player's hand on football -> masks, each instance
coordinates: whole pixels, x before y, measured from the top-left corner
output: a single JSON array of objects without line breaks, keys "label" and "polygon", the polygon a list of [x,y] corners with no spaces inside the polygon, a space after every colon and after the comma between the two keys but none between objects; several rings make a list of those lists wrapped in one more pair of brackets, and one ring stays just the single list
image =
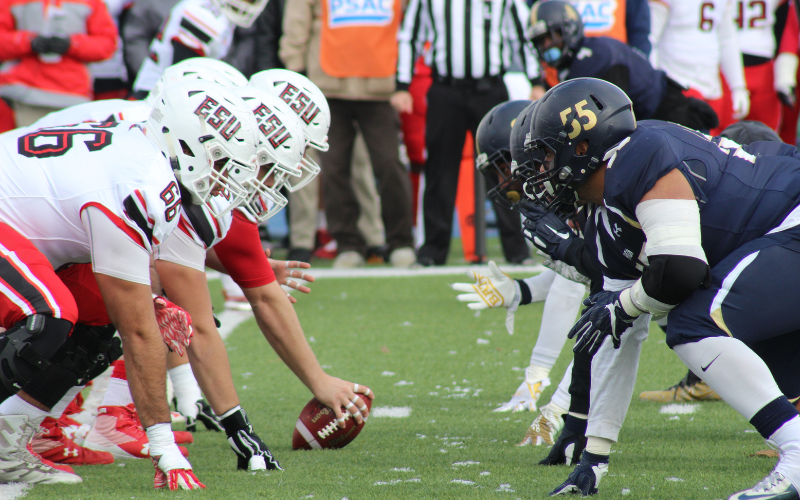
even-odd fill
[{"label": "player's hand on football", "polygon": [[189,346],[193,335],[192,322],[191,318],[188,312],[161,296],[157,296],[153,298],[156,318],[160,332],[166,345],[171,351],[176,352],[182,357],[185,353],[185,348]]},{"label": "player's hand on football", "polygon": [[[307,294],[312,290],[297,280],[302,280],[306,282],[315,282],[314,276],[301,270],[308,269],[312,266],[308,263],[299,261],[287,261],[277,260],[269,258],[271,253],[268,248],[265,253],[275,274],[277,282],[281,285],[294,289]],[[297,299],[292,296],[287,294],[290,302],[296,303]]]},{"label": "player's hand on football", "polygon": [[506,320],[506,327],[509,334],[513,334],[514,326],[514,316],[521,300],[521,293],[519,284],[500,270],[494,261],[489,261],[490,275],[484,275],[474,270],[467,270],[466,274],[470,279],[475,280],[475,284],[465,283],[456,283],[450,285],[452,289],[461,292],[467,292],[457,296],[457,301],[467,302],[470,309],[481,310],[488,308],[504,307],[508,309]]},{"label": "player's hand on football", "polygon": [[345,412],[359,424],[367,420],[369,416],[369,409],[363,399],[374,399],[374,394],[368,386],[343,380],[329,375],[326,380],[315,386],[312,392],[317,399],[334,410],[337,423],[340,427],[344,427],[347,418]]}]

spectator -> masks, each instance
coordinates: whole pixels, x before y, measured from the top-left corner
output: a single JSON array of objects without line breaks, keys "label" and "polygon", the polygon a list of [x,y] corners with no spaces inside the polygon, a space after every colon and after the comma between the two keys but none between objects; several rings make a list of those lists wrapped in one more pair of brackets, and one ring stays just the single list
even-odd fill
[{"label": "spectator", "polygon": [[259,71],[277,68],[285,68],[278,55],[280,38],[283,32],[282,25],[285,0],[270,0],[263,11],[256,20],[254,25],[248,28],[239,27],[235,30],[233,44],[225,61],[234,66],[248,78]]},{"label": "spectator", "polygon": [[[529,78],[538,83],[538,67],[532,47],[524,39],[529,9],[522,0],[506,0],[488,3],[481,0],[410,0],[399,36],[399,58],[397,76],[397,91],[392,97],[392,103],[399,112],[412,112],[414,100],[408,90],[417,56],[425,40],[432,40],[431,51],[433,82],[427,94],[426,137],[427,158],[425,169],[425,188],[423,196],[423,210],[425,242],[419,250],[417,260],[420,265],[444,265],[450,248],[453,216],[463,147],[467,131],[471,131],[474,138],[478,123],[492,107],[509,99],[502,77],[511,62],[509,47],[519,52]],[[507,262],[520,263],[529,258],[529,251],[520,231],[520,222],[518,213],[495,206],[503,249]]]},{"label": "spectator", "polygon": [[123,41],[123,51],[125,64],[132,80],[137,75],[143,63],[149,56],[151,42],[157,35],[173,7],[177,4],[179,0],[135,0],[126,15],[121,28],[121,34]]},{"label": "spectator", "polygon": [[[115,99],[123,99],[128,96],[130,83],[123,57],[123,43],[118,33],[117,38],[117,49],[110,59],[88,65],[93,78],[94,100]],[[103,0],[118,30],[121,22],[127,11],[132,5],[132,0]]]},{"label": "spectator", "polygon": [[400,0],[394,0],[387,8],[381,3],[368,12],[366,5],[340,4],[328,6],[327,0],[288,0],[285,6],[284,32],[280,42],[280,56],[288,69],[305,73],[325,93],[332,115],[329,136],[330,149],[322,155],[322,190],[329,232],[337,242],[339,254],[334,264],[337,268],[363,266],[368,243],[356,226],[360,210],[352,185],[352,157],[357,129],[362,132],[377,180],[390,263],[404,268],[414,262],[413,241],[411,230],[411,197],[409,180],[399,158],[398,119],[389,102],[394,86],[394,67],[396,60],[396,31],[401,18]]},{"label": "spectator", "polygon": [[10,101],[15,112],[17,126],[27,126],[52,111],[92,100],[92,81],[87,63],[104,60],[112,56],[116,48],[117,29],[102,0],[63,0],[58,3],[45,0],[10,0],[0,3],[0,61],[15,64],[5,64],[0,72],[0,96]]}]

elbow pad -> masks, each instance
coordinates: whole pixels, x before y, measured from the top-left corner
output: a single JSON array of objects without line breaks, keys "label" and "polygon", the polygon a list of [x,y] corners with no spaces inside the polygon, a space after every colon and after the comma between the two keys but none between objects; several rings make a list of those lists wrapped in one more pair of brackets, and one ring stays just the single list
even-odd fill
[{"label": "elbow pad", "polygon": [[651,298],[669,306],[675,306],[684,300],[700,287],[707,288],[711,285],[711,271],[707,263],[697,258],[679,255],[659,255],[650,259],[650,264],[645,270],[641,278],[642,290]]}]

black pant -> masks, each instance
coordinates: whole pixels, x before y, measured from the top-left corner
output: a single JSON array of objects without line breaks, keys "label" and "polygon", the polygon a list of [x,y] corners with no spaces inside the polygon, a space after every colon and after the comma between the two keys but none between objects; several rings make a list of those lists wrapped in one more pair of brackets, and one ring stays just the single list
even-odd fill
[{"label": "black pant", "polygon": [[[479,121],[496,105],[508,100],[508,93],[500,78],[485,90],[434,82],[427,93],[426,144],[428,155],[425,170],[425,188],[423,196],[423,208],[425,241],[418,253],[420,259],[428,258],[438,265],[445,264],[449,250],[460,166],[466,134],[470,130],[474,138]],[[494,204],[505,260],[519,262],[530,255],[522,233],[519,214]]]},{"label": "black pant", "polygon": [[388,101],[364,101],[333,99],[327,100],[331,111],[331,124],[329,134],[330,149],[321,155],[322,184],[323,196],[329,232],[337,242],[338,252],[357,251],[363,255],[366,251],[366,241],[356,226],[360,209],[353,191],[351,181],[352,152],[356,134],[355,122],[359,127],[365,140],[373,170],[378,182],[378,192],[381,202],[381,212],[386,234],[386,242],[391,250],[403,247],[413,247],[411,195],[410,181],[407,173],[399,158],[399,123],[398,116]]}]

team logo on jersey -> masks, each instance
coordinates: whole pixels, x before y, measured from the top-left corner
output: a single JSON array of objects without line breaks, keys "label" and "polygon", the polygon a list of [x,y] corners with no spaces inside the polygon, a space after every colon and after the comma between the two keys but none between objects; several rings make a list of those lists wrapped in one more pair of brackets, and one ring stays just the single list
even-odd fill
[{"label": "team logo on jersey", "polygon": [[229,141],[241,127],[241,122],[235,117],[231,111],[214,99],[206,95],[204,100],[195,111],[196,115],[202,117],[213,129],[218,131],[222,137]]},{"label": "team logo on jersey", "polygon": [[355,26],[385,26],[391,24],[394,16],[394,5],[393,0],[330,0],[327,2],[328,10],[328,24],[330,28],[335,28]]},{"label": "team logo on jersey", "polygon": [[610,30],[616,22],[616,11],[618,7],[617,0],[573,0],[569,2],[575,7],[584,24],[586,32],[604,32]]},{"label": "team logo on jersey", "polygon": [[261,132],[267,139],[271,145],[275,148],[279,147],[283,143],[291,137],[291,135],[283,124],[279,117],[274,114],[270,108],[261,103],[254,111]]},{"label": "team logo on jersey", "polygon": [[291,84],[287,83],[286,86],[280,94],[279,97],[291,107],[306,124],[310,124],[320,111],[319,107],[311,99],[307,94]]}]

